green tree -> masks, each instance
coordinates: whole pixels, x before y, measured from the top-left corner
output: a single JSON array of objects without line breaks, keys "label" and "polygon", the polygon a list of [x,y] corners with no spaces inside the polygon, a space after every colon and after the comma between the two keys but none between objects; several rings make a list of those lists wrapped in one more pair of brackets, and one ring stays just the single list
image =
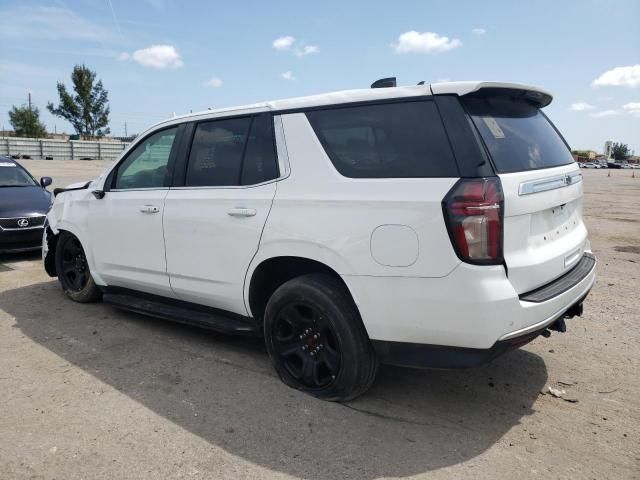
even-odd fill
[{"label": "green tree", "polygon": [[8,113],[10,123],[18,137],[27,137],[38,138],[45,137],[47,133],[45,125],[40,121],[38,108],[27,105],[23,105],[20,107],[13,106],[11,110]]},{"label": "green tree", "polygon": [[612,148],[612,155],[615,160],[622,160],[626,159],[629,155],[629,148],[627,144],[619,143],[614,143],[611,148]]},{"label": "green tree", "polygon": [[50,101],[46,107],[51,113],[68,121],[79,135],[100,137],[110,133],[108,126],[110,109],[108,103],[108,92],[104,88],[101,80],[95,81],[97,74],[84,65],[75,65],[71,75],[75,95],[71,95],[62,81],[57,83],[57,88],[61,104],[55,106]]},{"label": "green tree", "polygon": [[579,150],[572,150],[572,153],[578,156],[583,157],[589,157],[589,151]]}]

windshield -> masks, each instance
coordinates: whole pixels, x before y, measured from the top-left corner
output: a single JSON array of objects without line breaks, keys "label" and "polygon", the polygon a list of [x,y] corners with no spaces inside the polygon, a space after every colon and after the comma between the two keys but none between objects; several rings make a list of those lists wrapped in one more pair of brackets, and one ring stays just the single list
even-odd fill
[{"label": "windshield", "polygon": [[13,163],[4,162],[0,162],[0,187],[19,187],[36,186],[37,184],[27,172],[17,165]]},{"label": "windshield", "polygon": [[573,158],[562,138],[539,108],[524,101],[519,101],[506,97],[492,97],[490,98],[465,98],[463,102],[474,123],[479,131],[499,173],[515,172],[554,167],[573,163]]}]

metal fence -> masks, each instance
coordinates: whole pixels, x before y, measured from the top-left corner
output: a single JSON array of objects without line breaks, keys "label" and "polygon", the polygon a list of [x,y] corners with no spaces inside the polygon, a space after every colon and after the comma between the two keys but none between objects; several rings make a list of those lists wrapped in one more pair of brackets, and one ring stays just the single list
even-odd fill
[{"label": "metal fence", "polygon": [[128,147],[129,143],[110,141],[67,141],[61,140],[10,137],[6,138],[0,138],[0,155],[6,155],[27,156],[34,159],[70,159],[72,160],[81,159],[88,160],[101,159],[111,160],[116,158]]}]

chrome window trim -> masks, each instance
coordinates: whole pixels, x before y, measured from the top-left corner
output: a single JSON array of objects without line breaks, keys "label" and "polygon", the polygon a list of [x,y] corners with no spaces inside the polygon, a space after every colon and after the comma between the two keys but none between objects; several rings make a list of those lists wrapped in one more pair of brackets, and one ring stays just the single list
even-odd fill
[{"label": "chrome window trim", "polygon": [[543,192],[565,187],[579,183],[582,181],[582,174],[579,172],[570,172],[572,173],[557,175],[550,177],[524,182],[520,184],[518,193],[521,196]]},{"label": "chrome window trim", "polygon": [[248,185],[239,185],[217,186],[190,186],[170,187],[170,190],[200,190],[223,189],[234,189],[234,190],[255,188],[277,182],[283,179],[283,177],[279,177],[274,179],[256,184]]}]

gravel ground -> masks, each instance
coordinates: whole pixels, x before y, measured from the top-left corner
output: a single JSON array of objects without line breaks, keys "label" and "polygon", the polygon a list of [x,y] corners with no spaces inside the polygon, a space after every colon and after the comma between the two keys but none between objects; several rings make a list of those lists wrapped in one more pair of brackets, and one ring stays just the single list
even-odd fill
[{"label": "gravel ground", "polygon": [[[594,251],[599,258],[598,281],[585,303],[585,315],[568,321],[568,332],[538,339],[482,368],[462,371],[422,371],[382,366],[377,382],[368,394],[348,404],[323,403],[285,387],[275,376],[261,343],[224,336],[121,311],[103,304],[78,305],[64,298],[57,283],[45,275],[37,255],[0,256],[0,479],[163,478],[362,478],[400,477],[427,478],[640,478],[640,303],[638,283],[640,271],[640,180],[623,171],[585,170],[585,215]],[[90,178],[106,166],[102,162],[24,161],[35,176],[52,175],[57,186]],[[564,399],[541,393],[550,386],[566,390]]]}]

